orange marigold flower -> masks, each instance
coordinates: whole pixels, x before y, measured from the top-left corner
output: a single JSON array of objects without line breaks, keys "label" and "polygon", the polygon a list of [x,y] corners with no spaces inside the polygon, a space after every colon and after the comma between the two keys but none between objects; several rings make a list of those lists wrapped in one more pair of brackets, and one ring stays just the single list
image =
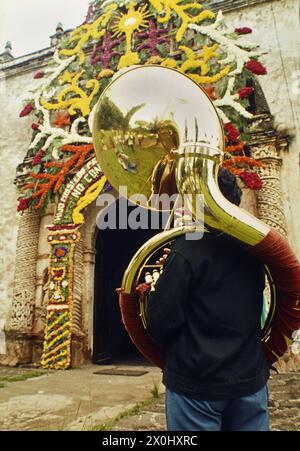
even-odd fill
[{"label": "orange marigold flower", "polygon": [[204,89],[212,101],[213,100],[217,100],[217,97],[215,93],[215,87],[213,86],[205,86]]},{"label": "orange marigold flower", "polygon": [[61,128],[61,127],[70,125],[71,123],[70,117],[68,112],[62,112],[64,113],[58,112],[57,112],[55,120],[53,123],[59,127]]}]

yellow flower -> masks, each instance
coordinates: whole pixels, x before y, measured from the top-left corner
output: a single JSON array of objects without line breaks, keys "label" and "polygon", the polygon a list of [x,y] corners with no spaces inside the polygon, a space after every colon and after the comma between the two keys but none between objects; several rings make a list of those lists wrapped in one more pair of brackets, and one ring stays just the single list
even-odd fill
[{"label": "yellow flower", "polygon": [[162,66],[172,68],[176,68],[177,66],[176,60],[171,58],[166,58],[161,64]]},{"label": "yellow flower", "polygon": [[148,19],[150,13],[147,9],[147,5],[140,6],[139,8],[135,9],[135,2],[132,0],[130,3],[128,10],[126,14],[121,14],[114,24],[112,28],[114,33],[113,35],[118,37],[125,33],[126,39],[126,50],[125,54],[121,58],[118,65],[118,69],[129,66],[139,64],[139,56],[137,52],[132,52],[132,38],[134,31],[140,31],[140,28],[147,27],[149,22]]},{"label": "yellow flower", "polygon": [[99,79],[106,78],[110,78],[114,73],[114,71],[110,69],[102,69],[97,78]]},{"label": "yellow flower", "polygon": [[121,14],[112,28],[114,32],[114,36],[121,36],[123,33],[127,35],[132,35],[135,30],[139,31],[141,27],[148,27],[148,21],[147,19],[150,15],[149,11],[147,11],[147,5],[140,6],[136,11],[135,8],[135,2],[131,0],[129,8],[126,14]]},{"label": "yellow flower", "polygon": [[139,57],[137,52],[130,52],[132,51],[128,52],[120,58],[119,65],[118,63],[118,68],[119,70],[123,68],[124,67],[128,67],[139,64]]},{"label": "yellow flower", "polygon": [[203,76],[196,74],[190,74],[189,72],[188,76],[199,84],[208,84],[215,83],[219,80],[227,75],[230,71],[230,66],[226,66],[226,67],[216,74],[211,76]]},{"label": "yellow flower", "polygon": [[159,56],[153,56],[148,59],[150,60],[147,60],[145,64],[149,65],[154,64],[161,64],[163,62],[163,58],[162,58]]},{"label": "yellow flower", "polygon": [[[202,10],[203,8],[201,4],[197,2],[183,3],[183,0],[150,0],[150,2],[155,9],[158,13],[158,22],[163,23],[168,23],[170,20],[173,13],[174,13],[180,18],[182,22],[180,27],[177,32],[176,37],[176,41],[179,42],[181,41],[184,35],[189,24],[197,24],[207,19],[213,19],[216,14],[209,10]],[[202,11],[195,15],[190,15],[188,11],[195,10]]]},{"label": "yellow flower", "polygon": [[105,176],[102,176],[101,178],[90,187],[87,190],[84,196],[78,200],[77,204],[73,212],[72,217],[74,224],[83,224],[85,219],[81,212],[84,208],[90,204],[96,199],[103,189],[107,180]]}]

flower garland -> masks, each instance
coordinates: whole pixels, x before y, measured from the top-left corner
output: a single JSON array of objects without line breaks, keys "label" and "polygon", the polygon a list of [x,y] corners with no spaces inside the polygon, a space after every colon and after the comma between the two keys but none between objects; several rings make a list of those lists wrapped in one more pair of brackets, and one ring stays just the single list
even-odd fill
[{"label": "flower garland", "polygon": [[[179,67],[176,60],[172,58],[168,58],[160,63],[166,67],[176,68],[180,71],[189,75],[190,79],[191,78],[199,84],[208,84],[215,83],[227,75],[230,71],[230,66],[227,66],[212,76],[207,75],[210,71],[210,67],[208,63],[211,59],[218,57],[216,50],[219,48],[219,44],[215,44],[211,47],[204,45],[203,47],[202,54],[199,56],[195,54],[195,51],[183,45],[179,46],[179,49],[182,50],[186,57],[186,60]],[[200,74],[190,73],[188,71],[194,70],[200,68]]]},{"label": "flower garland", "polygon": [[[163,23],[169,23],[171,18],[171,14],[174,13],[181,19],[181,24],[177,31],[176,36],[176,41],[180,43],[187,29],[190,24],[197,24],[207,19],[214,19],[216,14],[209,10],[202,11],[201,10],[203,9],[202,5],[196,2],[186,3],[182,4],[184,0],[150,0],[151,5],[154,7],[158,14],[157,18],[158,22]],[[192,9],[195,11],[200,11],[200,13],[195,15],[190,15],[186,12]]]},{"label": "flower garland", "polygon": [[[240,134],[238,138],[245,142],[245,128],[252,115],[248,110],[248,99],[254,89],[246,85],[247,78],[254,74],[264,75],[267,69],[257,60],[261,54],[256,45],[245,41],[243,36],[253,31],[247,27],[233,29],[227,28],[221,11],[217,14],[203,8],[199,3],[180,0],[139,0],[117,1],[108,0],[100,4],[95,1],[89,11],[88,20],[72,32],[69,38],[61,43],[61,48],[55,51],[53,61],[54,67],[34,73],[34,78],[40,83],[21,111],[20,118],[34,113],[37,119],[32,123],[33,137],[28,153],[32,158],[32,170],[24,181],[19,200],[18,212],[30,207],[44,208],[56,192],[68,182],[72,173],[63,170],[65,161],[72,160],[72,151],[66,152],[64,145],[84,146],[92,143],[91,126],[93,110],[102,91],[118,69],[135,64],[157,64],[178,69],[203,86],[209,86],[211,97],[224,123],[228,147],[237,146],[230,123]],[[93,44],[94,50],[89,62],[86,49]],[[76,164],[77,169],[86,160],[81,157]],[[225,158],[232,158],[228,151]]]},{"label": "flower garland", "polygon": [[[102,179],[103,174],[97,162],[96,157],[91,158],[93,159],[88,160],[86,164],[81,168],[67,185],[61,195],[56,211],[54,222],[57,225],[64,223],[68,224],[73,222],[73,214],[78,205],[79,200],[85,197],[86,192],[98,181]],[[88,198],[92,203],[93,199],[89,196]],[[80,211],[84,208],[83,206]],[[106,185],[102,188],[104,189]],[[80,203],[81,206],[84,205]]]},{"label": "flower garland", "polygon": [[[115,2],[105,7],[104,12],[99,18],[90,24],[85,24],[81,26],[74,30],[68,42],[71,46],[71,48],[62,49],[60,52],[61,55],[68,56],[79,55],[79,61],[82,65],[85,60],[85,54],[83,49],[86,44],[91,40],[97,40],[104,36],[106,27],[114,11],[116,11],[118,7]],[[73,47],[74,42],[76,45]]]},{"label": "flower garland", "polygon": [[[53,103],[49,102],[42,98],[40,101],[41,105],[48,110],[56,110],[67,109],[70,115],[75,115],[77,111],[81,111],[83,117],[89,115],[90,111],[90,105],[93,99],[98,92],[100,88],[98,80],[93,79],[89,80],[86,84],[86,89],[92,89],[91,93],[88,96],[82,88],[78,86],[79,80],[83,76],[84,71],[82,71],[77,74],[70,74],[68,70],[60,79],[60,83],[63,85],[66,83],[70,85],[60,92],[58,96],[57,102]],[[74,96],[75,93],[78,96]]]},{"label": "flower garland", "polygon": [[236,65],[236,68],[231,72],[231,76],[238,75],[242,73],[246,64],[248,64],[249,60],[256,58],[262,55],[262,52],[254,50],[258,45],[240,40],[232,39],[231,35],[234,30],[224,27],[225,21],[222,11],[219,11],[216,20],[213,24],[202,26],[195,24],[188,25],[188,28],[208,37],[213,41],[218,43],[227,53],[227,57],[223,60],[223,64],[227,64]]},{"label": "flower garland", "polygon": [[85,223],[84,222],[84,217],[81,212],[84,208],[92,203],[98,196],[102,191],[105,185],[107,180],[105,176],[102,176],[101,179],[96,182],[90,187],[86,190],[86,192],[84,196],[78,200],[77,205],[73,211],[72,217],[73,221],[73,223],[77,225]]},{"label": "flower garland", "polygon": [[127,13],[120,13],[114,24],[112,29],[114,33],[112,37],[119,37],[123,34],[125,34],[126,40],[126,50],[124,55],[119,59],[118,69],[138,64],[140,61],[138,52],[132,52],[132,44],[133,36],[135,31],[140,31],[140,29],[148,27],[149,23],[150,12],[149,12],[146,4],[135,9],[137,3],[133,0],[131,0],[129,6]]},{"label": "flower garland", "polygon": [[52,248],[50,260],[49,273],[50,280],[49,287],[49,301],[47,306],[46,325],[43,353],[41,362],[44,367],[56,369],[65,369],[69,367],[71,363],[71,341],[72,307],[73,275],[74,250],[76,242],[81,238],[76,226],[71,227],[63,228],[52,226],[48,227],[49,231],[48,241]]},{"label": "flower garland", "polygon": [[[31,176],[35,181],[26,185],[21,189],[25,191],[29,189],[35,188],[35,191],[32,195],[32,199],[40,198],[35,208],[40,207],[51,190],[55,193],[59,190],[66,177],[71,171],[81,167],[86,160],[88,156],[93,150],[93,145],[91,144],[77,146],[65,144],[61,149],[62,152],[66,152],[74,154],[69,159],[61,162],[53,161],[44,164],[45,168],[51,168],[55,169],[55,174],[43,173],[32,173]],[[33,161],[39,157],[38,163],[42,161],[40,159],[44,152],[41,149]]]}]

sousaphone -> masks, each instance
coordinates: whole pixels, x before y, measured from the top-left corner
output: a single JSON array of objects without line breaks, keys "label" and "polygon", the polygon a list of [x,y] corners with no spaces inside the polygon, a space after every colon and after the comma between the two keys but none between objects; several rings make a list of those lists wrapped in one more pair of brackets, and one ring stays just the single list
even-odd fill
[{"label": "sousaphone", "polygon": [[143,305],[139,306],[136,288],[141,281],[145,271],[155,268],[155,255],[182,234],[199,233],[199,205],[195,197],[203,195],[204,227],[213,233],[223,233],[238,241],[264,263],[271,294],[268,316],[263,328],[263,340],[269,360],[273,362],[283,355],[291,341],[293,334],[300,326],[300,264],[285,238],[278,232],[244,210],[230,203],[221,193],[217,181],[218,171],[224,156],[224,140],[223,127],[215,107],[205,92],[191,79],[177,70],[159,66],[137,66],[117,75],[103,92],[98,102],[94,117],[93,138],[97,159],[104,173],[113,187],[118,190],[120,186],[126,186],[128,197],[143,207],[152,209],[165,208],[156,202],[157,195],[166,194],[184,197],[195,221],[194,224],[172,228],[158,234],[144,244],[133,257],[123,277],[119,298],[123,322],[132,340],[142,354],[160,367],[164,366],[163,350],[157,348],[146,333]]}]

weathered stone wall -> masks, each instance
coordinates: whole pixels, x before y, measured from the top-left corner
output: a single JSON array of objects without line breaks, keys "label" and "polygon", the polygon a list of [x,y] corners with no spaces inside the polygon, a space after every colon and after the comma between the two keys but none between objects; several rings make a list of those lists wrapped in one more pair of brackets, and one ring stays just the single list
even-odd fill
[{"label": "weathered stone wall", "polygon": [[[288,231],[288,238],[300,259],[300,173],[299,159],[300,137],[300,65],[299,61],[300,47],[299,4],[298,0],[279,0],[266,2],[258,2],[242,9],[232,10],[226,13],[226,20],[235,26],[250,26],[253,30],[253,34],[247,35],[247,39],[259,44],[263,51],[267,52],[261,59],[268,69],[268,76],[258,77],[271,111],[274,116],[276,129],[284,134],[289,135],[291,139],[288,153],[282,155],[283,161],[281,177],[282,192]],[[219,3],[212,0],[212,4]]]},{"label": "weathered stone wall", "polygon": [[34,86],[34,82],[32,74],[27,72],[10,78],[2,78],[4,73],[0,71],[1,76],[0,85],[0,125],[1,135],[0,146],[1,170],[0,182],[1,204],[1,218],[0,225],[1,247],[0,292],[0,340],[2,338],[0,345],[0,354],[4,353],[5,349],[3,329],[13,297],[13,287],[15,267],[17,233],[19,216],[16,212],[17,200],[18,193],[14,184],[14,180],[16,173],[16,168],[23,160],[30,142],[31,132],[30,126],[32,121],[30,117],[19,119],[19,113],[22,108],[22,99],[28,95],[28,90]]}]

